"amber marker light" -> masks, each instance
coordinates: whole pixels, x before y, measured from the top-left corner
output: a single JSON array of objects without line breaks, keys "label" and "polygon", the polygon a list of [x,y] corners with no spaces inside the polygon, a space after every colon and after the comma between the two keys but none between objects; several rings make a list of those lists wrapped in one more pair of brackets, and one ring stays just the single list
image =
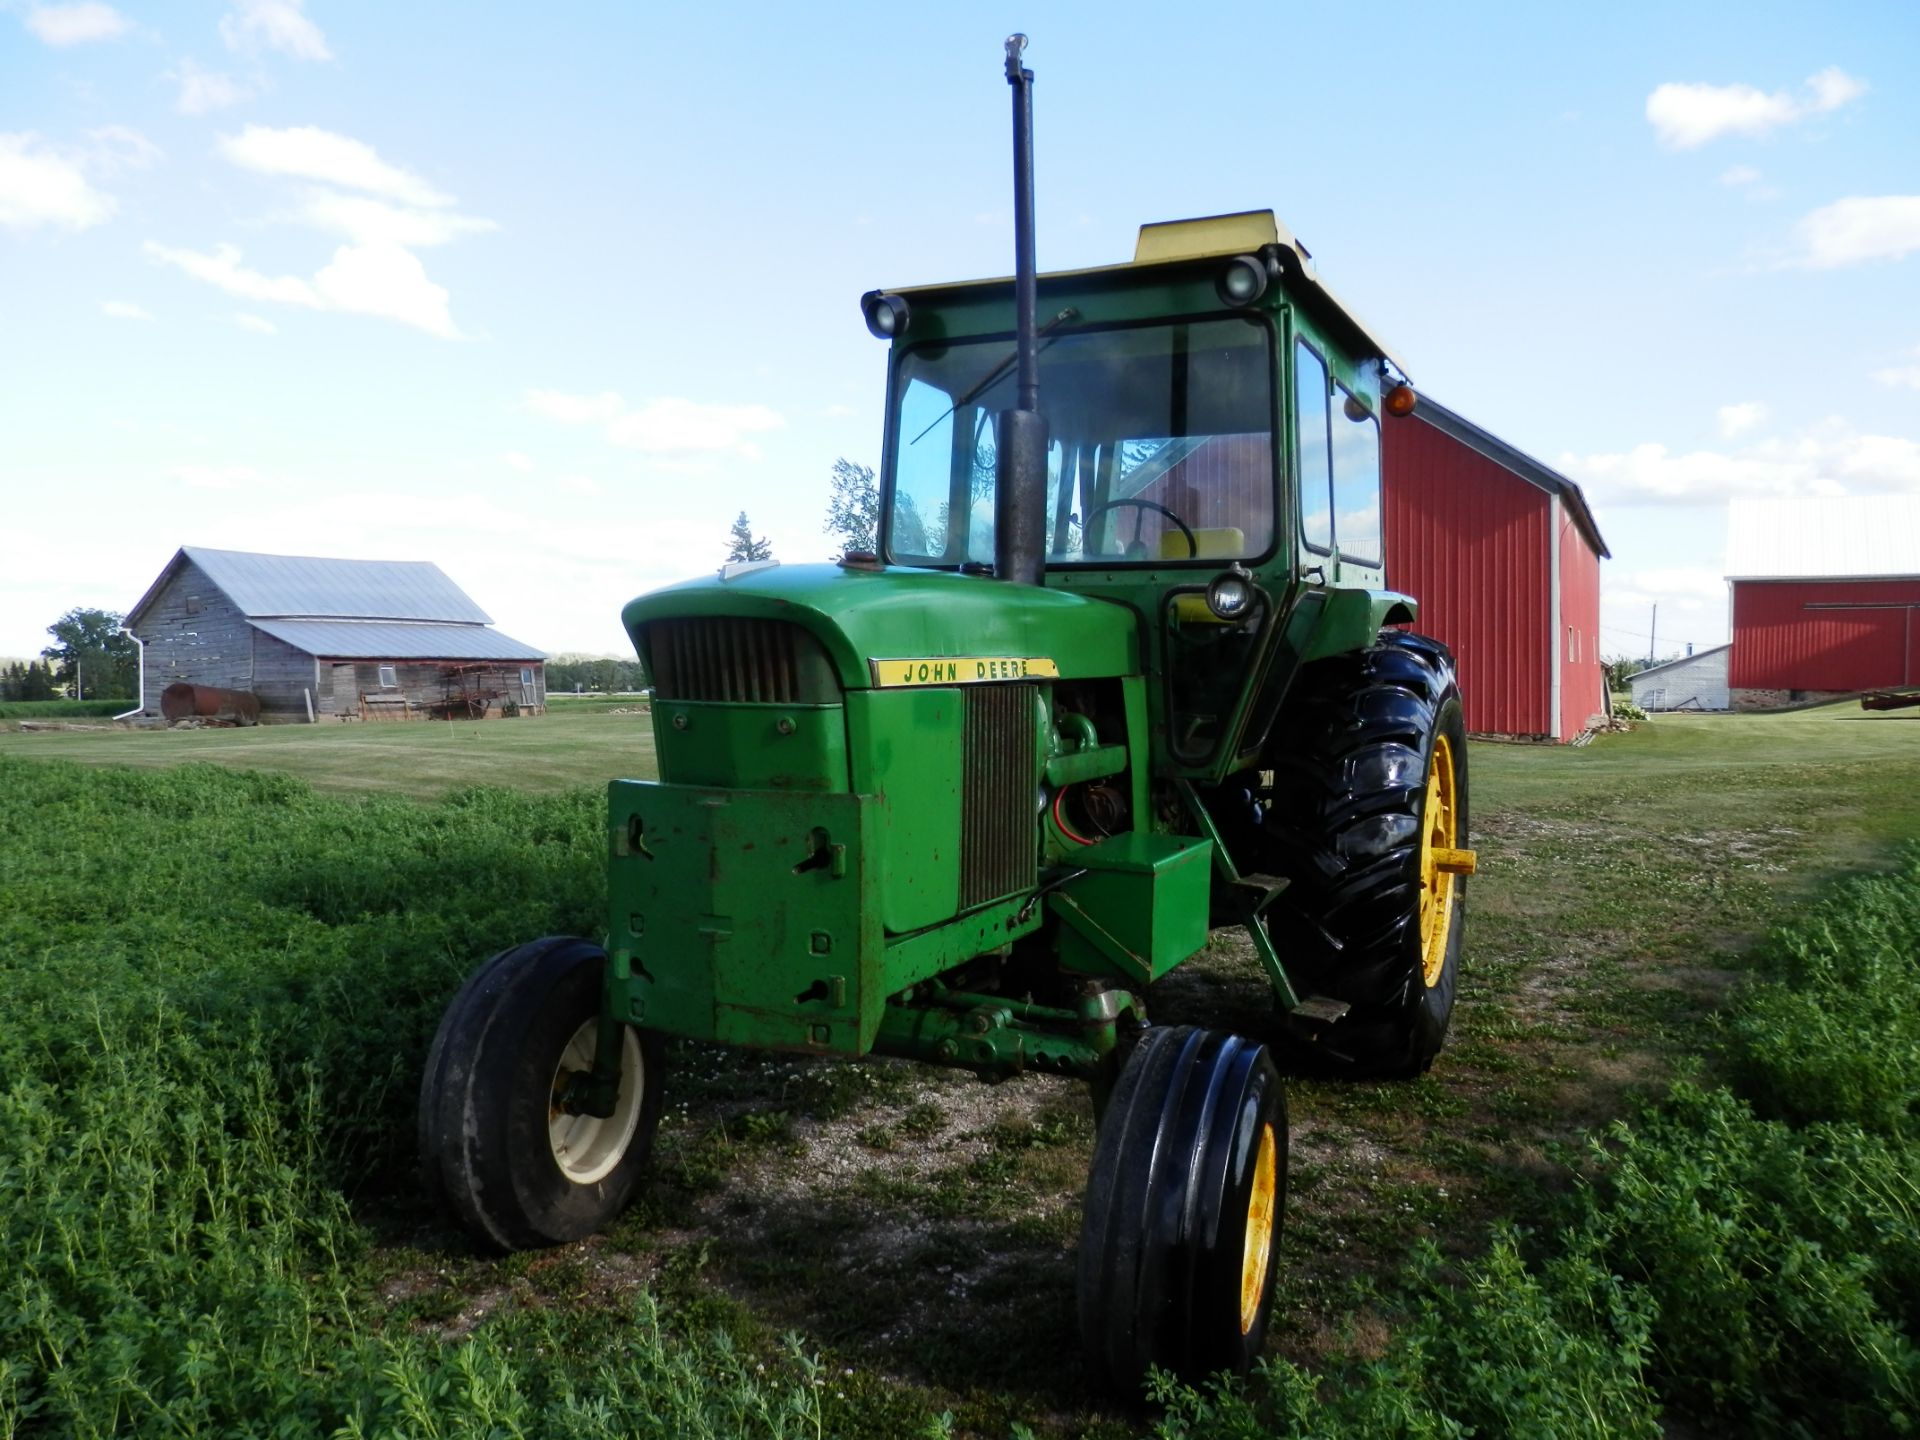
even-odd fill
[{"label": "amber marker light", "polygon": [[1396,418],[1405,418],[1413,413],[1417,404],[1417,396],[1411,386],[1403,383],[1393,387],[1384,398],[1384,408],[1388,414]]}]

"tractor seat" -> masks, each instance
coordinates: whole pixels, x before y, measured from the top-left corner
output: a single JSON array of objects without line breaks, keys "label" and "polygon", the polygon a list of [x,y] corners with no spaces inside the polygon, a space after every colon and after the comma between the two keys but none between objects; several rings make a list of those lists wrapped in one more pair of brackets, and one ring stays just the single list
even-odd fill
[{"label": "tractor seat", "polygon": [[[1198,558],[1240,558],[1246,551],[1244,531],[1237,527],[1214,527],[1194,530]],[[1214,615],[1201,594],[1183,594],[1174,598],[1173,612],[1177,623],[1222,624],[1229,623]],[[1176,527],[1163,530],[1159,537],[1159,559],[1189,559],[1186,535]]]}]

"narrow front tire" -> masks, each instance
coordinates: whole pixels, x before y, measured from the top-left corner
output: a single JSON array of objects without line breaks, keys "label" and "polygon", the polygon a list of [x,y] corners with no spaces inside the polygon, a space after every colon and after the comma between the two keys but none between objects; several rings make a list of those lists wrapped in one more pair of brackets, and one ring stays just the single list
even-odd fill
[{"label": "narrow front tire", "polygon": [[642,1177],[661,1110],[662,1045],[658,1035],[625,1027],[618,1094],[610,1117],[571,1113],[561,1102],[575,1074],[592,1070],[607,956],[601,947],[575,937],[548,937],[499,953],[471,976],[448,1007],[429,1055],[418,1112],[420,1150],[428,1187],[460,1223],[481,1242],[509,1251],[571,1242],[604,1228],[628,1205]]},{"label": "narrow front tire", "polygon": [[1092,1383],[1137,1398],[1150,1366],[1161,1366],[1194,1383],[1217,1371],[1245,1374],[1261,1351],[1273,1307],[1286,1189],[1288,1132],[1282,1081],[1264,1046],[1235,1035],[1190,1027],[1150,1028],[1134,1050],[1114,1090],[1098,1137],[1087,1188],[1078,1267],[1079,1322]]}]

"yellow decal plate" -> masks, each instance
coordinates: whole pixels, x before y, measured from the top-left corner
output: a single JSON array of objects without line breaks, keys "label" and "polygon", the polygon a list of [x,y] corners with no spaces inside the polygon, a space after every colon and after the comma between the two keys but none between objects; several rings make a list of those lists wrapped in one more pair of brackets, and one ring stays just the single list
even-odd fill
[{"label": "yellow decal plate", "polygon": [[1042,657],[988,657],[964,656],[899,659],[873,659],[869,661],[875,687],[947,685],[1013,681],[1059,677],[1058,665],[1053,659]]}]

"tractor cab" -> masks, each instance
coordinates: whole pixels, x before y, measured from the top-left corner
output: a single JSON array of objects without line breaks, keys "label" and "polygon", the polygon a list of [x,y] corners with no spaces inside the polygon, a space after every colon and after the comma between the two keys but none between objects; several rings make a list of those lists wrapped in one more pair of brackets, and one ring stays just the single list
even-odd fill
[{"label": "tractor cab", "polygon": [[[1134,260],[1123,265],[1037,276],[1038,378],[1047,435],[1043,521],[1045,586],[1108,599],[1134,611],[1150,676],[1157,770],[1219,780],[1258,752],[1295,661],[1318,645],[1346,646],[1333,632],[1361,608],[1366,634],[1413,613],[1411,602],[1384,590],[1380,466],[1383,395],[1412,395],[1389,379],[1399,368],[1383,345],[1314,277],[1306,251],[1265,211],[1143,226]],[[984,572],[994,563],[997,469],[995,417],[1014,403],[1014,281],[999,280],[870,292],[862,301],[871,330],[893,342],[882,476],[882,559],[894,566]]]}]

